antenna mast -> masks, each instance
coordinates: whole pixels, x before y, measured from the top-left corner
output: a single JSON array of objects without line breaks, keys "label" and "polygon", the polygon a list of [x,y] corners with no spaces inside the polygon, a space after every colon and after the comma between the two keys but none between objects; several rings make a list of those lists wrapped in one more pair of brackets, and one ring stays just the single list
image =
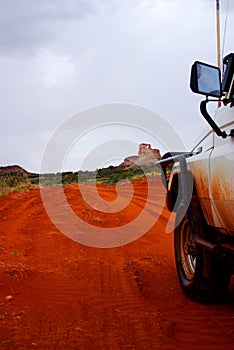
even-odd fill
[{"label": "antenna mast", "polygon": [[216,18],[217,34],[217,64],[220,69],[221,69],[221,53],[220,36],[220,9],[219,0],[216,0]]},{"label": "antenna mast", "polygon": [[[220,70],[221,70],[221,52],[220,35],[220,9],[219,0],[216,0],[216,17],[217,35],[217,64]],[[222,107],[221,106],[221,101],[218,101],[218,108]]]}]

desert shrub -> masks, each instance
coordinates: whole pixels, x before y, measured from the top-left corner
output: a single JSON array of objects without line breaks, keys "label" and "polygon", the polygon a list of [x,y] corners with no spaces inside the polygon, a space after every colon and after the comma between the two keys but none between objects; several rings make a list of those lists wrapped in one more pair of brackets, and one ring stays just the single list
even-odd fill
[{"label": "desert shrub", "polygon": [[0,174],[0,195],[3,195],[11,192],[14,190],[22,190],[27,188],[30,187],[30,183],[28,179],[27,175],[20,173],[10,173],[12,172],[8,173]]}]

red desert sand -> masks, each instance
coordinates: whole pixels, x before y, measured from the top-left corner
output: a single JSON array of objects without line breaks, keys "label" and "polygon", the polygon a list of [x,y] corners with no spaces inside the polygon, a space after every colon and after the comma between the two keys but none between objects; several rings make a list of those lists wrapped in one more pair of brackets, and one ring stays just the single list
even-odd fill
[{"label": "red desert sand", "polygon": [[[39,349],[48,350],[102,350],[109,349],[118,350],[191,349],[233,350],[234,338],[234,284],[232,280],[227,300],[222,304],[204,305],[195,303],[185,297],[178,284],[173,253],[173,233],[165,233],[166,225],[171,214],[164,208],[159,218],[144,235],[131,243],[113,248],[96,248],[80,244],[63,235],[51,222],[43,206],[39,189],[33,189],[28,192],[14,192],[0,198],[0,349],[15,350]],[[157,212],[164,202],[165,192],[158,178],[148,182],[149,191],[156,194],[155,199],[150,202],[146,211],[145,206],[147,199],[147,183],[144,179],[134,182],[134,194],[131,202],[119,212],[106,214],[89,207],[81,194],[78,185],[69,185],[64,189],[68,203],[80,218],[92,226],[105,228],[120,227],[134,220],[145,209],[145,220],[151,220],[158,216]],[[114,187],[100,185],[97,190],[105,200],[110,202],[118,196]],[[92,191],[93,185],[83,185],[86,192]],[[127,194],[128,183],[122,184]]]}]

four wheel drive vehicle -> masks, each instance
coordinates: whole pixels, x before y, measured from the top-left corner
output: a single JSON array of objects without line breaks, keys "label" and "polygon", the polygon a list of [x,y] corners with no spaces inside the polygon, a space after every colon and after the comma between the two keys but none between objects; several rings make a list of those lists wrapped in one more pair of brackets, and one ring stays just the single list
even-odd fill
[{"label": "four wheel drive vehicle", "polygon": [[[193,300],[206,302],[221,299],[226,295],[234,268],[234,53],[225,57],[223,61],[223,76],[221,81],[221,71],[216,67],[199,62],[195,62],[192,67],[190,85],[193,92],[206,95],[206,99],[201,102],[200,110],[202,114],[211,126],[210,132],[188,153],[167,152],[159,163],[162,170],[162,178],[167,190],[166,204],[170,212],[176,212],[174,235],[174,246],[177,271],[181,287],[187,296]],[[206,109],[206,104],[211,101],[219,101],[219,107],[216,112],[215,119],[212,119]],[[212,100],[208,97],[217,98]]]}]

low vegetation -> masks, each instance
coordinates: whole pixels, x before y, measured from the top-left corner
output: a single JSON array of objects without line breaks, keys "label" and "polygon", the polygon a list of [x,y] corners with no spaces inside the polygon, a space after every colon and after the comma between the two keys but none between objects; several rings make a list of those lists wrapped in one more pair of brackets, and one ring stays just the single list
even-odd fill
[{"label": "low vegetation", "polygon": [[28,190],[34,186],[40,184],[44,185],[57,186],[65,186],[68,184],[80,183],[93,184],[108,184],[112,185],[120,181],[127,181],[140,179],[146,176],[150,176],[152,180],[159,175],[159,170],[155,168],[141,168],[125,169],[123,168],[110,166],[110,167],[103,169],[98,169],[95,171],[86,171],[70,172],[72,171],[58,173],[54,174],[55,173],[44,174],[40,175],[36,173],[8,173],[0,174],[0,195],[4,195],[9,193],[15,190],[19,191],[23,191]]},{"label": "low vegetation", "polygon": [[0,174],[0,195],[4,195],[16,190],[18,191],[27,190],[31,188],[31,184],[30,180],[27,175],[20,173],[8,173],[4,174]]},{"label": "low vegetation", "polygon": [[[124,168],[110,166],[110,167],[102,169],[98,169],[95,171],[87,171],[69,172],[65,172],[54,174],[44,174],[40,176],[40,183],[44,185],[62,185],[64,186],[68,184],[78,183],[97,184],[114,184],[122,180],[128,181],[141,178],[145,176],[157,177],[160,173],[158,169],[154,168],[142,168],[122,169]],[[31,182],[35,183],[39,181],[39,176],[37,177],[31,178]]]}]

